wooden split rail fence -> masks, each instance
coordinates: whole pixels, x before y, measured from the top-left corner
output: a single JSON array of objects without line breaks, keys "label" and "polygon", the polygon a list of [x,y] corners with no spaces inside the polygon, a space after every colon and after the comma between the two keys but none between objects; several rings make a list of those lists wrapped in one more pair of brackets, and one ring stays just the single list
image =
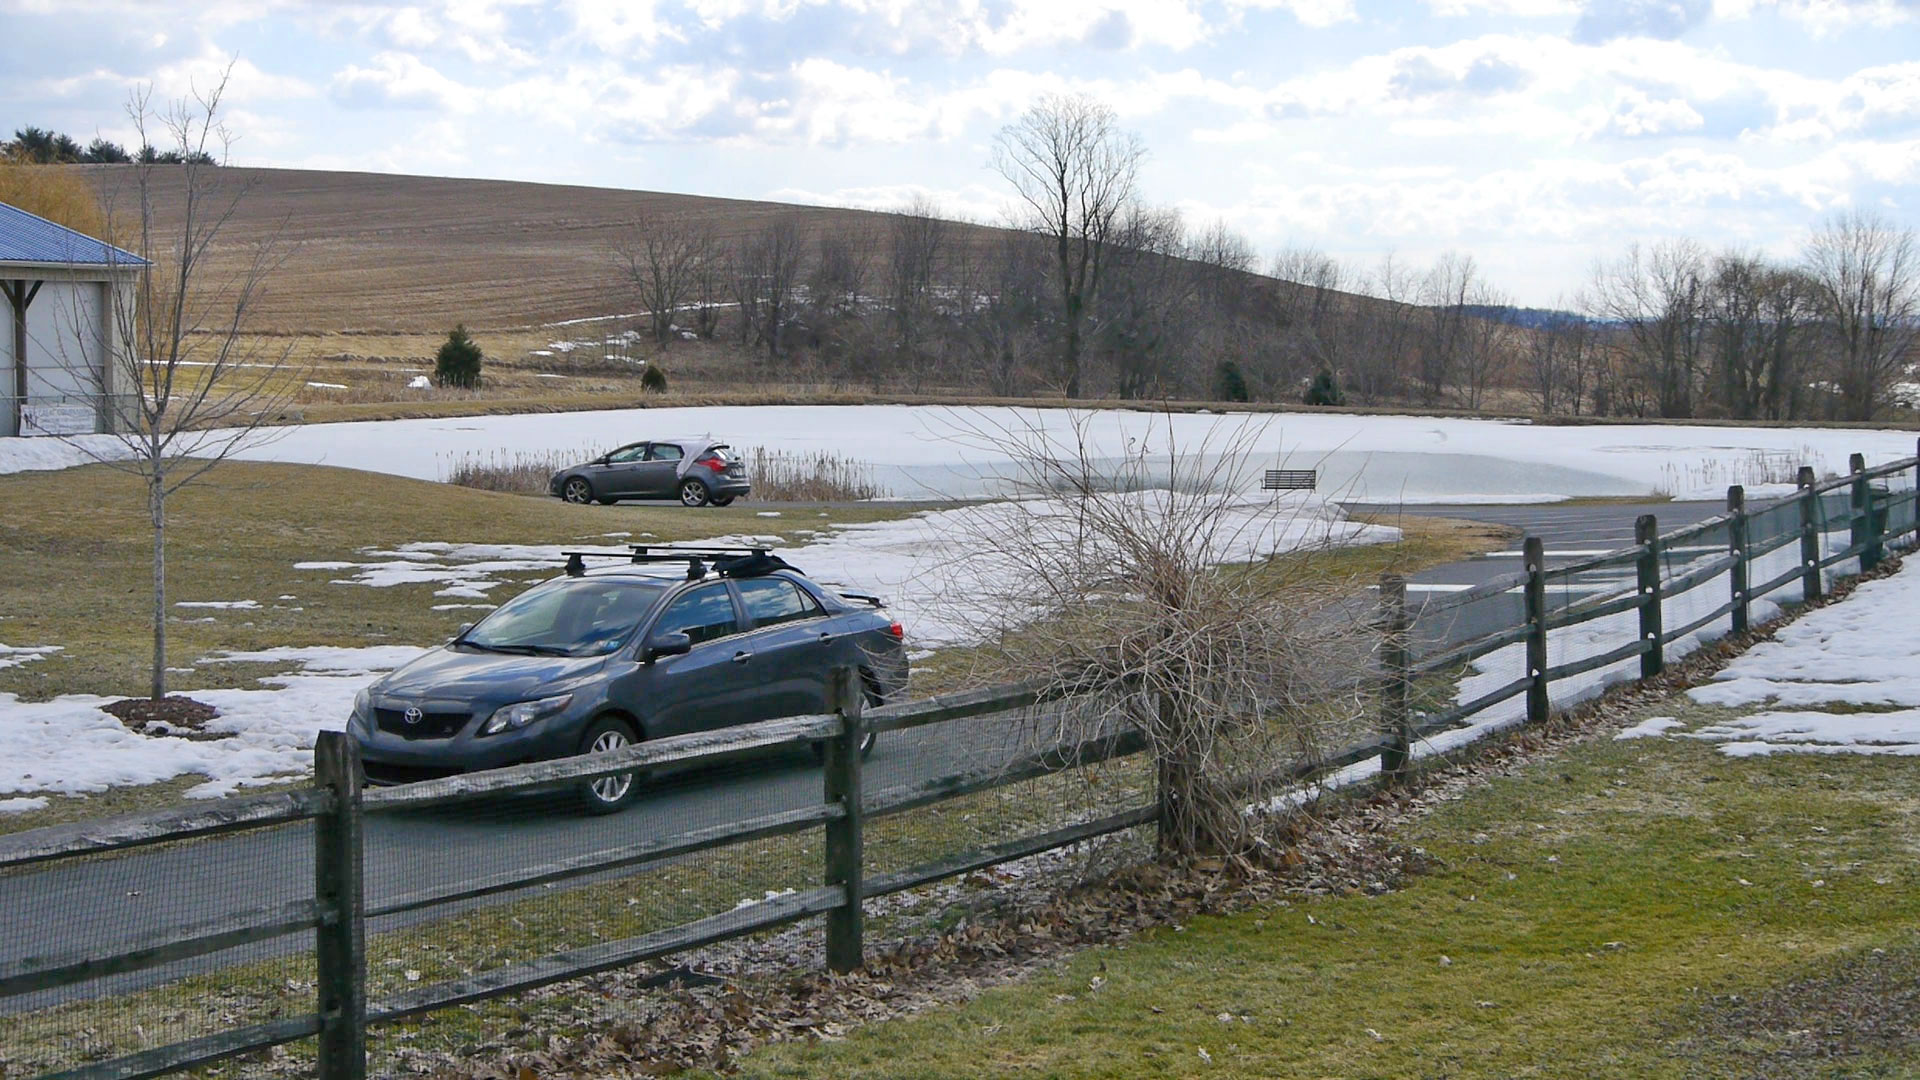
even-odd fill
[{"label": "wooden split rail fence", "polygon": [[[869,876],[863,867],[863,827],[877,818],[1146,750],[1142,734],[1125,730],[877,791],[866,790],[858,748],[866,735],[1054,706],[1038,686],[1004,686],[866,710],[853,671],[836,672],[831,714],[794,717],[640,743],[623,750],[364,791],[352,743],[343,733],[322,733],[316,746],[314,787],[218,801],[205,806],[0,835],[0,873],[12,874],[64,860],[302,822],[314,823],[313,896],[280,907],[230,912],[123,943],[107,955],[0,956],[0,1005],[8,998],[186,961],[294,934],[312,934],[318,975],[314,1011],[45,1074],[69,1080],[123,1080],[167,1074],[301,1039],[316,1038],[319,1077],[346,1080],[366,1075],[367,1027],[651,960],[818,915],[826,917],[826,960],[835,971],[852,970],[863,960],[863,901],[1158,821],[1162,808],[1148,804],[940,859],[909,870]],[[1417,612],[1422,622],[1486,597],[1518,590],[1523,598],[1523,620],[1416,659],[1404,581],[1390,576],[1381,582],[1381,733],[1339,751],[1296,764],[1275,780],[1295,781],[1377,757],[1389,781],[1406,774],[1420,741],[1522,693],[1530,722],[1547,719],[1553,682],[1637,657],[1643,676],[1661,672],[1667,645],[1723,616],[1744,630],[1751,601],[1798,580],[1809,598],[1821,595],[1823,572],[1850,558],[1869,570],[1887,550],[1914,535],[1913,491],[1881,494],[1874,482],[1920,469],[1920,456],[1868,470],[1856,455],[1852,475],[1820,484],[1805,470],[1797,494],[1752,511],[1735,487],[1726,514],[1661,537],[1651,516],[1641,519],[1636,546],[1551,570],[1556,576],[1632,563],[1637,584],[1628,592],[1549,610],[1544,551],[1535,537],[1524,543],[1524,572],[1447,596]],[[365,815],[563,788],[651,767],[718,763],[821,745],[826,748],[821,802],[368,902],[364,886]],[[604,942],[372,1000],[366,996],[367,921],[645,865],[713,849],[814,829],[825,830],[823,883],[638,937]],[[1525,672],[1507,684],[1436,713],[1415,715],[1409,702],[1421,679],[1457,677],[1467,663],[1524,644]],[[1548,667],[1547,640],[1553,630],[1636,610],[1639,636],[1620,648]],[[1682,593],[1725,573],[1731,582],[1725,602],[1677,627],[1663,624],[1663,596]],[[1679,575],[1662,576],[1662,551],[1724,528],[1730,540],[1723,554],[1688,561]],[[1830,553],[1823,545],[1823,499],[1843,489],[1849,493],[1848,545]],[[1751,545],[1745,526],[1755,515],[1798,502],[1798,530]],[[1798,544],[1796,566],[1750,587],[1747,574],[1756,559]],[[1886,524],[1895,503],[1908,511],[1897,529]]]}]

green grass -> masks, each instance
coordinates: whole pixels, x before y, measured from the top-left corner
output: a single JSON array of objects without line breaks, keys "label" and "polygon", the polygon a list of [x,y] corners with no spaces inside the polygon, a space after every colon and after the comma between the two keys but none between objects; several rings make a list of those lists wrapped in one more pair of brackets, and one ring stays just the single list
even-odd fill
[{"label": "green grass", "polygon": [[[455,914],[367,938],[369,999],[601,942],[643,934],[719,913],[773,890],[806,888],[820,882],[825,867],[820,833],[815,830],[714,850],[607,881],[545,889],[495,906]],[[310,952],[230,966],[145,990],[9,1016],[0,1043],[0,1076],[29,1075],[117,1056],[235,1026],[312,1011],[314,978]],[[1061,808],[1085,803],[1088,794],[1074,776],[1058,775],[962,797],[932,808],[873,821],[865,832],[869,873],[906,869],[963,850],[1056,825]],[[550,1034],[581,1034],[580,1016],[611,1024],[624,1009],[599,982],[586,980],[376,1027],[369,1036],[376,1063],[398,1050],[447,1054],[471,1053],[480,1044],[499,1043],[524,1051],[541,1047]],[[1143,768],[1116,770],[1117,781],[1103,792],[1104,805],[1146,799]],[[311,1072],[312,1045],[302,1042],[286,1048],[295,1074]],[[489,813],[488,807],[460,807],[437,812],[461,816]],[[869,920],[870,941],[881,938],[889,919]],[[208,1000],[221,1004],[216,1023],[199,1004]],[[594,828],[594,819],[580,818],[579,828]]]},{"label": "green grass", "polygon": [[[1293,1077],[1748,1076],[1912,1075],[1920,1066],[1920,1041],[1848,1036],[1848,1025],[1867,1027],[1878,996],[1856,993],[1854,1013],[1836,1015],[1818,1005],[1847,993],[1847,973],[1879,947],[1909,958],[1920,905],[1914,835],[1920,816],[1920,778],[1906,759],[1816,755],[1734,760],[1689,739],[1587,742],[1445,805],[1403,838],[1437,856],[1440,868],[1387,895],[1307,898],[1149,934],[1123,947],[1085,951],[1046,976],[984,994],[972,1003],[862,1029],[843,1042],[775,1045],[744,1060],[743,1076],[952,1077],[1023,1075],[1054,1077],[1265,1076]],[[1817,1029],[1833,1056],[1795,1054],[1796,1029]],[[1726,1004],[1758,998],[1776,1003],[1756,1024]],[[1725,714],[1697,707],[1680,712],[1692,724]]]}]

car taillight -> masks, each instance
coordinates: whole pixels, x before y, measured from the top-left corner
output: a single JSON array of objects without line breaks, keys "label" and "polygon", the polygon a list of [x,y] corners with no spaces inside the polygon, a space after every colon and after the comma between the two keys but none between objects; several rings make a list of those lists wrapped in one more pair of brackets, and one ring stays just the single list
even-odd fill
[{"label": "car taillight", "polygon": [[725,459],[717,455],[709,455],[696,461],[696,464],[707,468],[717,473],[723,473],[728,465]]},{"label": "car taillight", "polygon": [[904,627],[900,622],[896,621],[889,625],[887,629],[888,634],[898,640],[904,640]]}]

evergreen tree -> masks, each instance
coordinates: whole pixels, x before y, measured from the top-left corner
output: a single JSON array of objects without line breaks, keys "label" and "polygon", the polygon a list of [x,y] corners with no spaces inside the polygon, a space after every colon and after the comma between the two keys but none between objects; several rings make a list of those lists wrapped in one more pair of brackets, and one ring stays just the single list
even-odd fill
[{"label": "evergreen tree", "polygon": [[656,364],[649,363],[643,372],[641,379],[642,388],[653,393],[664,393],[667,388],[667,378],[663,369]]},{"label": "evergreen tree", "polygon": [[1216,400],[1232,402],[1250,402],[1250,394],[1243,374],[1237,363],[1231,360],[1226,360],[1217,365],[1214,382],[1214,396]]},{"label": "evergreen tree", "polygon": [[1344,395],[1334,375],[1330,370],[1322,369],[1314,378],[1304,396],[1304,404],[1319,406],[1338,406],[1344,404]]},{"label": "evergreen tree", "polygon": [[435,379],[440,385],[471,389],[477,388],[480,384],[483,355],[481,348],[466,332],[463,323],[450,332],[447,340],[438,350],[435,368]]}]

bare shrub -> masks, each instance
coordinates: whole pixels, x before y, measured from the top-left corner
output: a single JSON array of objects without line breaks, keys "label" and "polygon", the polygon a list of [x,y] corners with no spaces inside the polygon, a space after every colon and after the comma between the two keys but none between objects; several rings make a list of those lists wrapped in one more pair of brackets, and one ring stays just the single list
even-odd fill
[{"label": "bare shrub", "polygon": [[1032,737],[1039,747],[1097,741],[1131,729],[1144,734],[1157,777],[1160,850],[1175,857],[1243,851],[1253,840],[1243,808],[1302,759],[1313,759],[1357,733],[1365,723],[1364,684],[1373,640],[1354,604],[1354,583],[1339,581],[1317,556],[1355,536],[1356,527],[1326,515],[1323,504],[1309,496],[1266,497],[1255,490],[1251,453],[1259,431],[1213,432],[1193,445],[1178,446],[1165,423],[1117,461],[1092,450],[1084,415],[1063,439],[1030,427],[976,426],[962,438],[1012,454],[1030,498],[986,505],[960,517],[970,553],[949,569],[949,602],[967,613],[989,642],[977,651],[982,672],[995,682],[1034,680],[1073,701],[1069,708],[1043,710]]},{"label": "bare shrub", "polygon": [[549,492],[548,481],[555,472],[584,460],[586,455],[582,453],[498,451],[484,454],[476,453],[463,454],[454,459],[447,473],[447,483],[489,491],[545,495]]},{"label": "bare shrub", "polygon": [[753,486],[751,499],[777,501],[862,501],[880,497],[884,492],[874,480],[869,466],[825,451],[795,453],[772,451],[756,446],[746,450],[747,475]]}]

